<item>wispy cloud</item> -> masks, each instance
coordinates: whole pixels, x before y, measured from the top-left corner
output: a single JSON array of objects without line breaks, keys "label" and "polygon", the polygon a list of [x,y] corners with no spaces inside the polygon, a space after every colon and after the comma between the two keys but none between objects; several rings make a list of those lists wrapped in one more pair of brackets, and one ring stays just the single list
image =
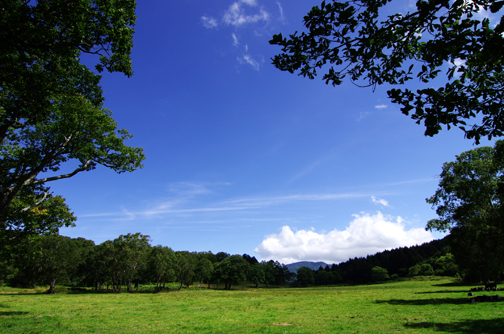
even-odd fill
[{"label": "wispy cloud", "polygon": [[237,58],[238,62],[241,64],[247,64],[251,66],[254,70],[259,71],[260,63],[256,60],[250,55],[246,53],[241,56]]},{"label": "wispy cloud", "polygon": [[[248,42],[252,43],[259,39],[263,40],[270,35],[263,32],[265,28],[271,20],[271,15],[264,6],[260,6],[256,0],[236,0],[226,9],[220,19],[207,15],[203,15],[201,19],[203,26],[208,29],[212,29],[223,26],[232,28],[233,30],[242,29],[242,34],[254,39]],[[232,39],[232,45],[237,49],[233,52],[240,52],[236,59],[239,65],[251,66],[255,71],[259,71],[260,67],[264,62],[264,56],[250,52],[247,44],[243,42],[235,32],[231,33]],[[283,10],[279,2],[277,4],[280,11],[281,18],[283,19]],[[246,27],[251,27],[251,29],[243,29]]]},{"label": "wispy cloud", "polygon": [[286,19],[283,12],[283,9],[280,2],[277,1],[277,3],[279,10],[279,21],[282,21],[280,22],[285,23]]},{"label": "wispy cloud", "polygon": [[249,54],[248,53],[248,45],[244,45],[242,48],[239,41],[235,33],[231,34],[233,41],[233,46],[236,46],[235,47],[243,50],[243,54],[242,55],[237,57],[238,62],[241,64],[247,64],[251,66],[254,70],[258,71],[260,66],[260,62],[255,59]]},{"label": "wispy cloud", "polygon": [[431,178],[415,179],[411,180],[407,180],[395,182],[384,183],[380,183],[372,185],[373,186],[387,187],[392,186],[398,186],[408,184],[422,183],[435,181],[438,178],[434,177],[433,177]]},{"label": "wispy cloud", "polygon": [[357,121],[360,121],[364,119],[371,114],[368,112],[360,112],[359,117],[358,116]]},{"label": "wispy cloud", "polygon": [[289,263],[301,261],[323,261],[327,263],[338,263],[354,257],[358,257],[376,253],[384,250],[424,243],[434,239],[431,233],[420,228],[405,229],[404,220],[400,217],[392,217],[378,212],[373,215],[365,213],[353,215],[354,219],[345,230],[341,231],[336,229],[329,232],[322,231],[318,234],[314,229],[308,230],[293,230],[290,226],[284,225],[279,233],[268,235],[254,251],[260,254],[263,260],[273,259],[283,263]]},{"label": "wispy cloud", "polygon": [[262,209],[268,207],[287,204],[294,202],[311,201],[332,201],[353,198],[369,198],[370,194],[364,193],[337,193],[315,194],[297,194],[285,196],[271,196],[242,198],[217,202],[203,206],[198,204],[197,196],[214,193],[204,185],[183,182],[170,185],[170,189],[175,195],[175,197],[165,201],[160,201],[144,209],[115,211],[116,212],[84,214],[78,217],[95,218],[106,221],[141,219],[159,219],[171,216],[196,214],[203,213],[220,213]]},{"label": "wispy cloud", "polygon": [[385,207],[389,207],[390,206],[388,202],[389,201],[383,200],[385,199],[376,198],[375,196],[371,196],[372,201],[374,204],[381,205]]},{"label": "wispy cloud", "polygon": [[236,48],[237,47],[239,46],[239,42],[237,37],[233,32],[232,34],[233,44]]},{"label": "wispy cloud", "polygon": [[223,18],[223,22],[229,25],[237,27],[247,24],[251,23],[255,23],[261,21],[269,21],[269,13],[264,10],[263,8],[259,8],[259,12],[254,14],[250,14],[246,13],[246,9],[244,8],[243,4],[247,5],[250,7],[257,7],[256,1],[250,0],[242,0],[233,3],[227,10],[224,14]]},{"label": "wispy cloud", "polygon": [[198,195],[207,194],[212,192],[208,187],[209,185],[205,183],[191,182],[178,182],[169,184],[169,190],[174,193],[180,196],[181,195],[187,197],[193,197]]},{"label": "wispy cloud", "polygon": [[299,194],[286,196],[260,197],[252,197],[233,200],[224,203],[241,206],[245,208],[260,208],[275,205],[279,205],[292,202],[299,201],[318,201],[339,200],[344,199],[365,197],[369,197],[369,194],[355,193],[329,193],[325,194]]},{"label": "wispy cloud", "polygon": [[375,105],[375,109],[379,109],[379,110],[387,108],[387,105],[383,104],[379,105]]},{"label": "wispy cloud", "polygon": [[218,23],[216,19],[212,17],[204,16],[202,16],[201,19],[202,23],[205,28],[210,29],[216,28],[218,27]]}]

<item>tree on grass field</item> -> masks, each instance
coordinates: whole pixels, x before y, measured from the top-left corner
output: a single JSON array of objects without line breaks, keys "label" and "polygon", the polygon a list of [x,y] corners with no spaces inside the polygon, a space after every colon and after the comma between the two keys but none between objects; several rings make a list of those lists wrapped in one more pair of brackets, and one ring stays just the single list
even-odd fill
[{"label": "tree on grass field", "polygon": [[390,279],[390,277],[387,270],[384,268],[377,266],[376,266],[371,269],[371,276],[373,280],[373,281],[377,282],[380,281],[384,281]]},{"label": "tree on grass field", "polygon": [[468,277],[479,280],[498,279],[504,268],[504,223],[503,219],[504,209],[503,205],[504,187],[504,141],[497,141],[494,147],[482,147],[467,151],[457,156],[455,161],[444,163],[440,177],[439,188],[433,196],[426,200],[432,206],[440,218],[428,221],[427,230],[449,231],[452,237],[452,250],[461,269],[465,270]]},{"label": "tree on grass field", "polygon": [[209,281],[211,277],[214,270],[214,267],[211,261],[207,258],[205,253],[198,253],[197,256],[197,263],[195,273],[196,278],[198,282],[198,287],[200,288],[203,281]]},{"label": "tree on grass field", "polygon": [[[130,54],[132,47],[133,26],[136,18],[134,0],[82,0],[71,2],[55,0],[12,0],[3,2],[0,14],[0,229],[50,230],[67,224],[66,220],[57,224],[37,224],[36,219],[24,219],[36,208],[51,197],[47,183],[52,181],[71,177],[81,172],[93,170],[99,164],[120,173],[140,168],[144,157],[142,148],[127,147],[123,142],[132,136],[125,130],[118,129],[110,111],[103,107],[102,89],[99,85],[101,74],[104,70],[132,75]],[[94,72],[79,61],[84,54],[99,56]],[[59,171],[62,164],[72,161],[79,165],[72,171],[65,173]]]},{"label": "tree on grass field", "polygon": [[264,264],[260,263],[253,263],[255,264],[251,264],[248,273],[247,277],[248,281],[249,281],[255,284],[256,288],[259,288],[260,284],[265,283],[266,281],[266,269]]},{"label": "tree on grass field", "polygon": [[118,274],[127,286],[127,291],[132,292],[132,283],[137,277],[138,271],[146,264],[150,245],[149,242],[149,236],[138,233],[133,234],[129,233],[125,235],[121,235],[112,242],[114,250],[114,257],[116,264],[116,268],[120,271]]},{"label": "tree on grass field", "polygon": [[49,284],[49,288],[48,293],[53,294],[55,293],[55,284],[58,279],[67,278],[71,277],[73,273],[77,268],[79,261],[79,250],[76,244],[74,244],[70,238],[56,235],[42,237],[38,246],[38,250],[40,250],[40,264],[41,268],[40,273],[42,283]]},{"label": "tree on grass field", "polygon": [[73,239],[57,235],[48,235],[26,239],[15,247],[15,252],[12,259],[18,269],[17,275],[14,279],[14,283],[23,286],[29,286],[33,288],[37,284],[49,285],[48,293],[55,294],[55,285],[57,281],[61,283],[70,279],[73,275],[80,261],[78,243],[77,239]]},{"label": "tree on grass field", "polygon": [[[504,70],[502,60],[504,49],[504,19],[492,23],[488,18],[478,19],[500,11],[504,2],[493,0],[469,1],[429,0],[416,2],[416,8],[410,12],[389,14],[394,5],[401,5],[401,1],[364,0],[342,1],[332,0],[313,7],[303,20],[308,32],[290,34],[287,39],[280,34],[274,35],[270,43],[282,47],[282,53],[273,57],[273,63],[278,69],[313,79],[320,71],[324,72],[322,79],[328,84],[339,85],[347,79],[359,86],[375,86],[385,84],[395,86],[387,92],[390,99],[401,106],[402,112],[425,126],[425,135],[432,136],[438,133],[444,124],[448,129],[453,125],[463,130],[466,137],[478,143],[481,137],[498,137],[504,135],[504,115],[501,111],[504,97]],[[405,88],[396,88],[415,78],[426,85],[416,91]],[[445,85],[434,88],[433,80],[443,77]]]},{"label": "tree on grass field", "polygon": [[297,280],[301,286],[307,286],[316,282],[315,281],[313,270],[307,267],[302,267],[297,270]]},{"label": "tree on grass field", "polygon": [[176,261],[175,256],[175,252],[169,247],[159,245],[151,248],[149,253],[148,264],[148,270],[150,278],[156,283],[156,290],[158,291],[165,288],[166,282],[175,279],[175,272],[174,268]]},{"label": "tree on grass field", "polygon": [[192,284],[195,278],[195,273],[197,266],[197,259],[196,254],[191,252],[185,251],[179,251],[175,253],[176,257],[175,256],[176,261],[175,266],[176,278],[179,282],[179,291],[185,284],[188,288]]},{"label": "tree on grass field", "polygon": [[233,256],[226,257],[223,261],[219,262],[216,269],[218,273],[220,280],[225,283],[225,289],[230,291],[232,284],[239,284],[245,282],[247,273],[250,265],[242,256],[238,255],[231,255]]}]

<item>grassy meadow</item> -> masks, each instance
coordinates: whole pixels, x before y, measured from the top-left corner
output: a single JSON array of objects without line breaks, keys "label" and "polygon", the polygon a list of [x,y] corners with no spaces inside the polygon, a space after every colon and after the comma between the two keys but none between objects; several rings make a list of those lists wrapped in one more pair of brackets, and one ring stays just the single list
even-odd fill
[{"label": "grassy meadow", "polygon": [[152,333],[156,332],[175,333],[386,333],[401,332],[424,333],[446,332],[451,333],[504,333],[504,302],[468,303],[467,293],[471,286],[460,285],[446,278],[428,280],[412,280],[371,285],[301,288],[270,288],[258,289],[240,286],[230,291],[194,288],[156,293],[147,288],[135,293],[95,293],[91,291],[74,291],[60,286],[55,295],[44,294],[45,287],[34,290],[0,287],[0,333]]}]

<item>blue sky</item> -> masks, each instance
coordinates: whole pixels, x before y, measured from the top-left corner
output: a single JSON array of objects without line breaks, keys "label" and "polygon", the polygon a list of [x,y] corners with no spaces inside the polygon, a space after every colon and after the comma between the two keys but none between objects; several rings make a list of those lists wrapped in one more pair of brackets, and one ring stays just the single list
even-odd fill
[{"label": "blue sky", "polygon": [[[127,233],[149,234],[153,245],[161,244],[176,250],[227,252],[233,254],[248,254],[264,260],[274,259],[284,263],[299,261],[339,262],[387,249],[423,243],[443,235],[424,231],[425,223],[437,215],[424,200],[434,194],[443,163],[454,159],[457,154],[475,147],[472,141],[464,140],[461,130],[451,129],[432,138],[423,136],[424,128],[400,113],[399,107],[388,100],[385,87],[365,89],[346,83],[338,87],[326,86],[320,79],[310,80],[278,70],[271,65],[271,58],[281,50],[267,43],[275,33],[286,35],[302,28],[302,18],[317,1],[268,1],[264,0],[176,1],[138,1],[133,54],[134,77],[128,78],[121,74],[104,74],[102,81],[106,99],[105,106],[112,111],[118,125],[134,135],[127,145],[143,147],[147,158],[143,169],[120,175],[103,168],[52,183],[52,191],[63,196],[78,218],[76,227],[60,229],[62,235],[87,238],[99,243]],[[395,9],[404,13],[409,9],[405,0]],[[484,140],[481,145],[493,145]]]}]

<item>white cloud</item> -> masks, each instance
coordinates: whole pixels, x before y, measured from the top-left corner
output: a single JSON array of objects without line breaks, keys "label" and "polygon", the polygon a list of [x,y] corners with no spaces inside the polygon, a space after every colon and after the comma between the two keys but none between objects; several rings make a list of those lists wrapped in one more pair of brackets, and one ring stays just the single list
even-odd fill
[{"label": "white cloud", "polygon": [[380,104],[382,105],[376,105],[375,108],[378,109],[384,109],[388,106],[384,104]]},{"label": "white cloud", "polygon": [[461,70],[461,67],[465,67],[466,65],[466,61],[458,58],[452,62],[450,63],[450,67],[455,67],[455,72],[454,76],[457,78],[460,77],[460,73],[457,71]]},{"label": "white cloud", "polygon": [[203,26],[208,29],[216,28],[218,25],[217,20],[211,17],[203,16],[202,15],[201,21],[202,19]]},{"label": "white cloud", "polygon": [[375,196],[371,196],[372,201],[374,204],[381,205],[385,207],[389,207],[389,205],[388,201],[384,200],[385,199],[376,198]]},{"label": "white cloud", "polygon": [[257,71],[259,70],[260,63],[254,59],[249,55],[248,54],[244,54],[243,56],[237,58],[239,63],[242,64],[247,64],[251,66]]},{"label": "white cloud", "polygon": [[360,112],[359,116],[357,120],[357,121],[361,121],[362,120],[371,114],[368,112]]},{"label": "white cloud", "polygon": [[[198,204],[198,197],[211,195],[217,193],[209,188],[211,187],[222,186],[230,186],[229,182],[211,183],[185,182],[176,182],[169,185],[168,189],[174,196],[149,203],[148,207],[144,207],[137,210],[129,212],[137,217],[152,218],[165,218],[180,214],[194,214],[210,212],[223,212],[244,211],[254,209],[266,208],[271,206],[282,205],[299,201],[322,201],[369,197],[371,194],[361,193],[337,193],[315,194],[305,194],[270,197],[252,197],[218,202],[211,205],[206,205],[202,206]],[[128,219],[130,217],[123,211],[110,212],[79,214],[79,217],[94,218],[99,218],[106,220]]]},{"label": "white cloud", "polygon": [[207,184],[203,183],[193,182],[176,182],[169,185],[169,190],[175,193],[180,196],[180,195],[192,197],[198,195],[211,193],[212,191],[208,189]]},{"label": "white cloud", "polygon": [[291,203],[297,201],[318,201],[337,200],[355,198],[369,197],[369,194],[353,193],[328,193],[324,194],[304,194],[284,196],[268,197],[253,197],[240,199],[224,202],[224,204],[231,205],[235,205],[247,208],[260,208],[269,206],[274,205],[279,205],[287,203]]},{"label": "white cloud", "polygon": [[255,0],[241,0],[241,2],[249,5],[250,6],[256,6],[257,4]]},{"label": "white cloud", "polygon": [[233,44],[235,47],[238,47],[239,43],[237,36],[233,33],[232,32]]},{"label": "white cloud", "polygon": [[278,19],[282,22],[285,22],[285,19],[282,6],[281,6],[280,2],[277,1],[277,4],[279,8],[280,18]]},{"label": "white cloud", "polygon": [[261,21],[269,21],[269,13],[264,10],[265,9],[260,8],[258,13],[251,15],[246,14],[242,4],[246,4],[254,8],[257,5],[255,1],[251,0],[242,0],[239,2],[234,2],[228,9],[223,16],[223,20],[226,24],[235,26],[236,27],[241,26],[248,23],[255,23]]},{"label": "white cloud", "polygon": [[268,235],[254,251],[259,254],[263,260],[273,259],[285,264],[301,261],[323,261],[327,263],[337,263],[345,261],[351,258],[371,255],[384,250],[424,243],[434,239],[431,233],[421,228],[414,228],[406,231],[401,217],[394,218],[378,212],[373,215],[362,213],[358,215],[353,215],[354,219],[344,231],[333,230],[327,233],[323,232],[319,233],[312,230],[302,230],[294,231],[288,226],[283,226],[280,233]]}]

